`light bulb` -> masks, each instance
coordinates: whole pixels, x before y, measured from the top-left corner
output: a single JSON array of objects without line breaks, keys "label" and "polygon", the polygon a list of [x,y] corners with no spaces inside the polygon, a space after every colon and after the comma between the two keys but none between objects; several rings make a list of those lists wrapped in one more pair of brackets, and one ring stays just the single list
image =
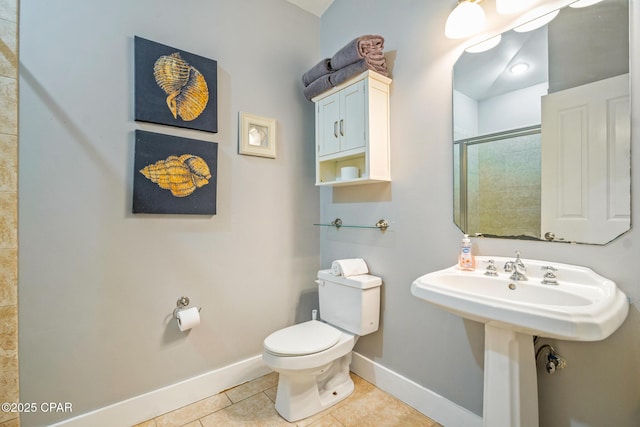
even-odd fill
[{"label": "light bulb", "polygon": [[448,38],[455,39],[464,38],[479,32],[485,27],[486,21],[485,13],[481,6],[476,3],[469,0],[464,0],[456,6],[456,8],[450,13],[445,26],[445,34]]},{"label": "light bulb", "polygon": [[529,69],[529,65],[526,63],[517,63],[510,68],[510,72],[514,74],[520,74],[524,73]]}]

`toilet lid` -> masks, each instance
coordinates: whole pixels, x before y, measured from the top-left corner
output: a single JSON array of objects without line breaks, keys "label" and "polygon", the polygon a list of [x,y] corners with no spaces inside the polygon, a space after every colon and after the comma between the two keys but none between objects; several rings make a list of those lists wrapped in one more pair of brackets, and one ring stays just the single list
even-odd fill
[{"label": "toilet lid", "polygon": [[339,330],[329,325],[316,320],[312,320],[282,329],[271,334],[264,341],[264,346],[266,350],[273,354],[295,356],[317,353],[333,346],[339,341],[341,334]]}]

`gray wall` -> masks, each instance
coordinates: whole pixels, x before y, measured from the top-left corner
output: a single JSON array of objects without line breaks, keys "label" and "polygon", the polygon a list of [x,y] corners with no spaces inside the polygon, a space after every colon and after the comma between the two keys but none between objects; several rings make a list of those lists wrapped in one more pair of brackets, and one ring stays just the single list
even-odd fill
[{"label": "gray wall", "polygon": [[[379,218],[387,218],[392,224],[387,233],[365,230],[323,229],[321,233],[321,265],[326,268],[334,258],[361,256],[367,260],[372,271],[384,278],[382,325],[379,331],[360,340],[355,350],[480,415],[482,411],[483,353],[483,325],[456,317],[411,296],[410,285],[419,275],[455,264],[461,233],[452,222],[452,165],[451,70],[460,50],[460,42],[444,38],[444,22],[457,2],[412,0],[370,2],[363,0],[337,0],[321,18],[321,51],[323,56],[329,56],[351,39],[363,34],[381,34],[386,38],[385,49],[392,63],[391,126],[392,183],[356,188],[321,188],[321,219],[326,223],[339,216],[346,223],[374,224]],[[551,342],[568,361],[567,369],[553,376],[544,373],[539,376],[541,426],[640,426],[640,367],[640,318],[635,302],[626,321],[618,331],[601,343]],[[477,253],[484,255],[511,256],[518,248],[525,257],[585,265],[614,280],[636,302],[639,292],[640,266],[638,262],[640,231],[635,229],[606,246],[598,246],[490,239],[474,240]],[[640,223],[640,174],[633,174],[633,224]],[[496,16],[493,0],[482,3],[494,28],[505,27],[509,18]],[[640,129],[640,110],[633,108],[633,139],[637,142]],[[632,153],[633,168],[640,169],[640,150]],[[640,37],[634,29],[632,33],[632,48],[640,42]],[[640,23],[640,11],[632,10],[633,24]],[[640,92],[633,76],[633,98],[638,99]],[[638,69],[639,59],[634,54],[632,69]]]},{"label": "gray wall", "polygon": [[[417,276],[454,264],[461,234],[452,222],[451,71],[460,43],[443,38],[444,21],[456,1],[399,0],[393,1],[337,0],[320,21],[281,0],[191,1],[188,9],[175,2],[161,0],[58,3],[29,0],[21,1],[20,162],[20,381],[22,401],[73,401],[75,415],[256,355],[266,333],[304,318],[315,301],[313,277],[318,264],[327,268],[332,258],[365,256],[373,272],[384,278],[381,330],[358,341],[357,351],[474,412],[482,413],[483,326],[451,315],[411,297],[408,287]],[[313,108],[301,95],[299,76],[322,57],[330,55],[352,38],[365,33],[384,34],[394,80],[391,97],[392,184],[317,190],[313,189]],[[554,342],[557,349],[568,359],[570,367],[554,376],[540,376],[541,425],[637,426],[640,422],[637,410],[640,393],[640,317],[635,304],[623,327],[607,340],[596,343]],[[213,217],[139,216],[130,215],[133,168],[133,132],[135,128],[219,142],[218,215]],[[133,41],[134,34],[219,60],[219,134],[212,134],[133,122]],[[487,239],[475,242],[479,254],[511,255],[517,247],[527,257],[586,265],[616,281],[634,300],[639,296],[638,231],[634,230],[606,247]],[[236,155],[238,110],[277,118],[280,137],[276,161]],[[184,293],[203,308],[203,324],[186,335],[165,323],[178,297]],[[392,221],[389,231],[317,229],[310,224],[338,216],[346,223],[374,224],[380,217]],[[633,223],[640,222],[640,178],[634,173]],[[23,417],[23,425],[39,425],[56,420],[56,416]],[[634,108],[634,140],[640,129],[640,113]],[[633,168],[640,169],[640,153],[633,152]],[[493,0],[482,3],[490,11]],[[640,22],[637,10],[632,22]],[[634,85],[634,100],[640,93]]]},{"label": "gray wall", "polygon": [[[57,1],[21,1],[19,220],[20,389],[22,402],[73,402],[73,414],[22,414],[23,426],[41,425],[114,403],[259,354],[264,337],[275,330],[308,317],[315,302],[315,273],[319,265],[319,215],[319,194],[313,183],[313,105],[303,98],[300,75],[317,60],[319,49],[319,19],[282,0],[194,0],[186,3],[166,0]],[[133,122],[133,39],[135,35],[218,60],[218,134]],[[135,129],[219,142],[217,216],[131,215]],[[276,160],[237,155],[237,117],[239,110],[277,119],[278,155]],[[190,296],[193,305],[202,306],[202,325],[188,333],[180,333],[170,316],[180,295]]]}]

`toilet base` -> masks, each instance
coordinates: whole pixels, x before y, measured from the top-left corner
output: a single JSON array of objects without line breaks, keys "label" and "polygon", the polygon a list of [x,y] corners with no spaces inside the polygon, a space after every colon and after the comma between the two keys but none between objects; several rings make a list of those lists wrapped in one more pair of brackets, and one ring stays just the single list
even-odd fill
[{"label": "toilet base", "polygon": [[275,407],[278,413],[290,423],[313,415],[338,403],[350,395],[354,390],[354,384],[349,373],[349,368],[351,361],[351,351],[348,354],[322,367],[305,372],[297,371],[278,370],[279,376]]}]

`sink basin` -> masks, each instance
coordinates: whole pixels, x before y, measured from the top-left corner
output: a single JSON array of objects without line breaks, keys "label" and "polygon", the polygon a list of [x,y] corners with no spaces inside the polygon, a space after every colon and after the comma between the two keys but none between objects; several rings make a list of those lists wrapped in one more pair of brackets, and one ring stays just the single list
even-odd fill
[{"label": "sink basin", "polygon": [[[534,260],[524,259],[528,281],[510,280],[511,273],[504,272],[504,264],[514,258],[476,256],[477,271],[461,271],[456,266],[424,275],[414,281],[410,289],[413,295],[462,317],[485,323],[483,427],[538,427],[538,415],[536,361],[532,335],[568,340],[591,341],[601,340],[609,336],[622,324],[628,313],[628,300],[613,282],[584,267]],[[546,265],[555,268],[556,284],[542,284]],[[498,272],[497,276],[484,275],[490,259],[494,260]]]},{"label": "sink basin", "polygon": [[[605,339],[622,324],[628,313],[628,300],[613,282],[584,267],[543,261],[524,259],[528,277],[528,281],[514,281],[509,279],[510,273],[503,272],[504,263],[514,258],[478,256],[476,260],[477,271],[461,271],[456,266],[424,275],[413,282],[411,289],[413,295],[463,317],[485,323],[502,324],[512,330],[533,335],[568,340],[593,341]],[[543,266],[556,267],[557,285],[542,284]],[[487,276],[484,269],[489,259],[493,259],[498,270],[498,276]]]}]

